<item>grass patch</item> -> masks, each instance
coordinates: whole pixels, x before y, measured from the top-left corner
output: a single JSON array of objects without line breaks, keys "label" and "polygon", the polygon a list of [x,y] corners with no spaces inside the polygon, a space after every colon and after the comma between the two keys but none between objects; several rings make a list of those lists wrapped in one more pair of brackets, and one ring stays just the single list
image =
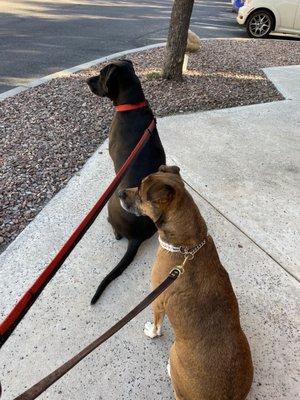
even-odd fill
[{"label": "grass patch", "polygon": [[154,72],[151,72],[147,74],[146,73],[146,78],[147,80],[151,80],[160,79],[162,76],[162,72],[156,71],[152,71]]}]

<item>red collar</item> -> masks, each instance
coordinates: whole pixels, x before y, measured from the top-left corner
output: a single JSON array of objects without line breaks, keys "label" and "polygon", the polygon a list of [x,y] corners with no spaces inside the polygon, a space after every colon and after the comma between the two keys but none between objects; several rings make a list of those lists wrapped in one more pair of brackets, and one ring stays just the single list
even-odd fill
[{"label": "red collar", "polygon": [[133,110],[147,106],[148,104],[147,100],[133,104],[124,104],[115,106],[115,110],[119,112],[123,112]]}]

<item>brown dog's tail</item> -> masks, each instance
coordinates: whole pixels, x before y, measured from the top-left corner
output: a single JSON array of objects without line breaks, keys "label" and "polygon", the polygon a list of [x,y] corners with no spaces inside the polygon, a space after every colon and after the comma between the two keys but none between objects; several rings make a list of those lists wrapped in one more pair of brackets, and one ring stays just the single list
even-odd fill
[{"label": "brown dog's tail", "polygon": [[91,301],[91,304],[95,304],[105,289],[112,281],[123,273],[123,272],[133,260],[143,240],[139,239],[133,239],[129,240],[127,250],[124,256],[113,270],[106,276],[98,287]]}]

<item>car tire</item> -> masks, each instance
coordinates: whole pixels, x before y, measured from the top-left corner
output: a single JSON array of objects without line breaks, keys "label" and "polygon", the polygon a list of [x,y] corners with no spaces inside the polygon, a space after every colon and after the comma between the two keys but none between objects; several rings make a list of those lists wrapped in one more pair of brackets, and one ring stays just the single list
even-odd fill
[{"label": "car tire", "polygon": [[248,35],[253,38],[265,38],[269,35],[273,28],[273,16],[268,11],[264,10],[258,11],[260,10],[253,12],[248,18],[246,23],[246,27]]}]

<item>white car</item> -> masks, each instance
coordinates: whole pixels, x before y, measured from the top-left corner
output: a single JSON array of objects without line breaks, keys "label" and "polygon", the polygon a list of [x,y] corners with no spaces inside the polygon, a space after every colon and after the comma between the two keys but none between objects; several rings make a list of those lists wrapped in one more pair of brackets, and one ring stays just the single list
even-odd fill
[{"label": "white car", "polygon": [[239,9],[237,21],[240,25],[245,25],[249,36],[256,38],[263,38],[268,36],[272,32],[296,35],[300,35],[300,0],[246,0],[244,6]]}]

